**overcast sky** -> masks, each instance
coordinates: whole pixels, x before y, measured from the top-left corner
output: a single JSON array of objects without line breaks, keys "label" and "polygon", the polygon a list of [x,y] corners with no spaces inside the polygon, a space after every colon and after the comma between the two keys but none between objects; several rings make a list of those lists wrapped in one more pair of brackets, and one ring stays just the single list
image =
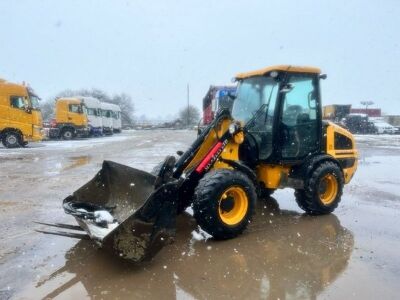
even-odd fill
[{"label": "overcast sky", "polygon": [[30,1],[0,0],[0,77],[15,82],[27,81],[43,99],[47,99],[61,90],[96,87],[111,93],[126,92],[132,96],[138,115],[145,114],[150,117],[176,113],[186,103],[186,83],[190,84],[190,101],[200,108],[202,99],[211,84],[229,84],[234,74],[276,64],[314,65],[320,67],[329,77],[323,84],[323,104],[348,103],[358,106],[360,101],[371,100],[386,113],[400,114],[399,72],[400,68],[400,0],[364,1],[266,1],[169,1],[165,0],[139,1],[80,1],[62,0]]}]

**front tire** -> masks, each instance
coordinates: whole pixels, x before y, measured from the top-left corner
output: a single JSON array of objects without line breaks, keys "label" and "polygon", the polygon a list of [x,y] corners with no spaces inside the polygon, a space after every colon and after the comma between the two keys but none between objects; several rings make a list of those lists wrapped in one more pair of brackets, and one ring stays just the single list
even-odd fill
[{"label": "front tire", "polygon": [[63,130],[61,136],[63,140],[72,140],[74,137],[74,130],[70,128],[68,128]]},{"label": "front tire", "polygon": [[310,178],[306,180],[304,189],[299,189],[295,191],[296,201],[301,209],[310,214],[318,215],[321,214],[327,214],[333,212],[340,202],[343,190],[344,180],[342,172],[338,165],[331,161],[327,161],[321,163],[312,173]]},{"label": "front tire", "polygon": [[4,132],[2,139],[2,144],[7,148],[16,148],[21,147],[23,142],[22,137],[18,132],[14,131],[9,131],[5,133]]},{"label": "front tire", "polygon": [[257,198],[254,185],[250,179],[244,174],[239,171],[226,169],[219,169],[208,172],[200,181],[195,190],[193,204],[194,217],[202,229],[217,239],[227,239],[235,237],[243,232],[250,221],[254,211],[254,206]]}]

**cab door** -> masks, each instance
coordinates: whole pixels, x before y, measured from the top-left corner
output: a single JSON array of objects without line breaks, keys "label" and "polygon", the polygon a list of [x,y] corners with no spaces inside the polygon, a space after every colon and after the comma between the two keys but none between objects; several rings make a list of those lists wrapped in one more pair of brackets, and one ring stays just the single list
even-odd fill
[{"label": "cab door", "polygon": [[24,136],[32,136],[32,113],[27,97],[23,96],[13,95],[9,95],[9,102],[10,103],[9,110],[9,118],[10,122],[9,127],[14,128],[21,130]]},{"label": "cab door", "polygon": [[281,90],[280,141],[281,157],[283,161],[291,161],[302,160],[307,156],[320,150],[320,137],[321,127],[320,104],[319,98],[318,75],[314,74],[291,74]]},{"label": "cab door", "polygon": [[68,122],[73,124],[77,126],[80,126],[87,125],[87,120],[85,115],[84,114],[83,109],[81,104],[69,104],[68,107],[68,112],[67,114]]}]

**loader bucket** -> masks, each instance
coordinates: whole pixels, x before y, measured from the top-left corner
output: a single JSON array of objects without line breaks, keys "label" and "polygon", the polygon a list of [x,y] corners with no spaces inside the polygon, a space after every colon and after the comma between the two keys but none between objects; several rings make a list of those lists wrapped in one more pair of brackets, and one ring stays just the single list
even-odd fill
[{"label": "loader bucket", "polygon": [[172,242],[175,235],[176,201],[177,184],[175,180],[167,183],[155,185],[157,177],[146,172],[110,161],[104,161],[102,168],[95,177],[64,200],[63,205],[65,212],[74,216],[80,226],[98,245],[120,257],[136,263],[152,258],[164,245]]}]

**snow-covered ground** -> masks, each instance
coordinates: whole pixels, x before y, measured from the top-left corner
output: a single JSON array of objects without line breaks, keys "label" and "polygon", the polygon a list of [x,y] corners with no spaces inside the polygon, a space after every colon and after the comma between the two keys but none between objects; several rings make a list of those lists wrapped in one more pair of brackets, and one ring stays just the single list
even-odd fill
[{"label": "snow-covered ground", "polygon": [[130,138],[134,138],[134,131],[125,131],[120,134],[116,134],[112,136],[108,136],[100,137],[71,140],[67,141],[61,140],[45,140],[41,142],[33,142],[29,143],[26,147],[22,148],[9,149],[5,148],[1,143],[0,145],[0,155],[4,156],[8,155],[24,153],[31,153],[37,151],[50,151],[64,149],[92,148],[95,147],[102,146],[109,143],[114,143],[124,141]]},{"label": "snow-covered ground", "polygon": [[177,219],[177,238],[174,244],[163,249],[150,264],[137,267],[126,264],[98,249],[88,241],[40,234],[34,229],[47,229],[45,225],[36,224],[32,221],[57,222],[74,224],[74,219],[64,214],[60,204],[62,200],[94,176],[104,160],[111,160],[148,171],[166,156],[187,148],[196,136],[194,131],[127,131],[112,137],[71,141],[48,141],[33,144],[23,149],[0,149],[0,230],[2,237],[0,244],[0,299],[94,298],[115,299],[155,299],[164,298],[215,299],[219,298],[242,299],[296,299],[300,298],[345,299],[353,298],[374,299],[398,299],[400,275],[400,177],[398,173],[400,166],[400,136],[388,135],[355,136],[360,156],[358,170],[351,183],[345,187],[342,201],[333,215],[313,217],[304,216],[295,202],[292,189],[278,190],[269,201],[258,201],[254,219],[243,235],[228,241],[215,241],[200,230],[190,215],[184,215]]}]

